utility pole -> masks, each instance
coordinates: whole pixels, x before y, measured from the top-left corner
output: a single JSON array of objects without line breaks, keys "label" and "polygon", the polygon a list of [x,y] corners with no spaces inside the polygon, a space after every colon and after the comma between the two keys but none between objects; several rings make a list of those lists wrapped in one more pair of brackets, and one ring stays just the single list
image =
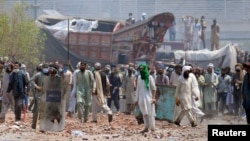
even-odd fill
[{"label": "utility pole", "polygon": [[69,38],[70,40],[69,35],[70,32],[69,31],[70,19],[68,19],[68,64],[70,64],[69,51],[69,45],[70,47]]},{"label": "utility pole", "polygon": [[37,19],[37,12],[39,7],[41,7],[37,4],[37,0],[34,0],[34,4],[31,4],[31,6],[34,10],[34,19]]}]

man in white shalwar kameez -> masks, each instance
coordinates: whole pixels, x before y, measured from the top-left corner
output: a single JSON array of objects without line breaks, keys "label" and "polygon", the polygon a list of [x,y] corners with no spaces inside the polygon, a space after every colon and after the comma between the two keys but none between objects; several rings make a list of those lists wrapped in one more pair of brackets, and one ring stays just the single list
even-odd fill
[{"label": "man in white shalwar kameez", "polygon": [[71,75],[73,75],[71,71],[67,68],[69,68],[69,65],[68,64],[64,64],[63,68],[63,72],[64,76],[65,80],[64,78],[66,84],[68,84],[66,87],[66,92],[67,90],[66,95],[66,111],[68,111],[70,99],[72,86],[72,80],[73,76]]},{"label": "man in white shalwar kameez", "polygon": [[195,96],[195,100],[198,100],[197,92],[194,91],[196,91],[196,87],[194,84],[192,77],[190,77],[190,66],[184,66],[182,70],[182,76],[180,76],[176,89],[176,98],[178,99],[176,104],[181,106],[182,110],[174,123],[179,126],[180,126],[180,123],[184,116],[186,115],[192,127],[196,127],[197,125],[197,123],[191,111],[193,102],[192,101],[193,95]]},{"label": "man in white shalwar kameez", "polygon": [[200,48],[200,44],[201,38],[200,40],[201,32],[201,24],[197,21],[199,21],[199,19],[195,19],[195,22],[193,26],[193,32],[192,34],[193,40],[192,39],[193,43],[192,44],[193,48],[191,49],[195,50],[199,50]]},{"label": "man in white shalwar kameez", "polygon": [[[193,87],[194,85],[192,92],[193,93],[192,100],[192,104],[193,102],[192,107],[193,105],[192,110],[193,114],[196,114],[193,116],[197,116],[202,118],[202,116],[206,115],[199,109],[200,105],[200,102],[199,102],[201,99],[200,91],[197,78],[196,77],[192,71],[192,67],[190,66],[189,70],[192,72],[189,73],[189,77],[192,79]],[[195,100],[196,97],[200,98],[198,99],[200,100]]]},{"label": "man in white shalwar kameez", "polygon": [[155,129],[155,118],[156,114],[155,111],[155,104],[156,86],[154,80],[154,79],[149,73],[149,69],[147,65],[143,64],[139,65],[140,75],[137,80],[136,97],[136,106],[138,103],[140,111],[142,112],[144,123],[144,129],[140,132],[142,133],[150,131],[148,130],[154,131]]},{"label": "man in white shalwar kameez", "polygon": [[68,110],[68,114],[71,118],[73,116],[75,112],[76,100],[76,75],[80,70],[79,71],[80,63],[79,61],[76,67],[78,69],[74,70],[74,71],[72,75],[72,79],[73,87],[71,91],[69,105]]}]

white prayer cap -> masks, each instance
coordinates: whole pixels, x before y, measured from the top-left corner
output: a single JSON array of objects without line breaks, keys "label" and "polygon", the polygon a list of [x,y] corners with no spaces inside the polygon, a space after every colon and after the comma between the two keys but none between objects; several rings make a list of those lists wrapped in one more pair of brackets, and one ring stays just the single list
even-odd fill
[{"label": "white prayer cap", "polygon": [[192,67],[190,66],[183,66],[182,70],[182,74],[186,71],[190,71]]},{"label": "white prayer cap", "polygon": [[25,64],[21,64],[21,68],[26,68],[26,65]]},{"label": "white prayer cap", "polygon": [[96,62],[94,66],[95,66],[95,69],[101,69],[101,64],[98,62]]},{"label": "white prayer cap", "polygon": [[81,61],[79,61],[76,66],[76,68],[79,68],[80,66]]},{"label": "white prayer cap", "polygon": [[111,66],[110,65],[106,65],[105,68],[110,70],[111,68]]},{"label": "white prayer cap", "polygon": [[214,68],[214,65],[211,63],[209,63],[207,67],[210,68]]},{"label": "white prayer cap", "polygon": [[144,12],[143,11],[142,16],[146,16],[146,13]]},{"label": "white prayer cap", "polygon": [[188,71],[189,71],[191,70],[191,66],[185,66],[182,68],[183,72]]}]

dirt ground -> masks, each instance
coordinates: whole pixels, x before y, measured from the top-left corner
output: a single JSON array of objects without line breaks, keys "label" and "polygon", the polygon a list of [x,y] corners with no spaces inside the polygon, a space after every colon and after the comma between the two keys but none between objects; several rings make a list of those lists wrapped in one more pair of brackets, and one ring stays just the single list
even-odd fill
[{"label": "dirt ground", "polygon": [[212,119],[206,119],[196,127],[191,127],[189,123],[185,117],[181,123],[181,128],[175,125],[166,121],[162,121],[156,120],[156,128],[155,132],[150,132],[143,134],[139,132],[143,129],[143,125],[138,125],[134,115],[126,115],[122,113],[118,114],[114,114],[114,120],[110,126],[108,123],[107,115],[102,113],[98,114],[98,123],[91,123],[91,114],[90,117],[90,121],[87,123],[80,123],[76,115],[72,118],[68,117],[66,119],[66,125],[64,130],[60,132],[43,132],[31,128],[32,116],[31,112],[28,113],[26,122],[20,122],[19,124],[15,124],[14,120],[14,116],[13,112],[9,111],[7,115],[5,123],[0,123],[0,141],[79,141],[86,140],[103,141],[107,140],[120,141],[152,141],[156,140],[163,141],[207,141],[207,124],[247,124],[242,118],[239,122],[235,117],[229,116],[224,116],[226,117],[219,116]]}]

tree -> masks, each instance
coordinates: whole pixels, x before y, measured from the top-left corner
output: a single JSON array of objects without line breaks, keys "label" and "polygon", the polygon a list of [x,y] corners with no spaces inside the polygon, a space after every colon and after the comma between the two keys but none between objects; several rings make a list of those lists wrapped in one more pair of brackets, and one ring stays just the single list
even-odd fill
[{"label": "tree", "polygon": [[42,33],[34,20],[25,15],[25,11],[28,7],[24,3],[20,4],[16,3],[14,6],[11,10],[7,10],[11,12],[3,11],[0,14],[0,56],[6,56],[8,57],[10,61],[18,61],[22,63],[26,64],[29,66],[33,66],[38,64],[44,61],[44,57],[43,53],[45,41],[45,35],[43,34]]}]

